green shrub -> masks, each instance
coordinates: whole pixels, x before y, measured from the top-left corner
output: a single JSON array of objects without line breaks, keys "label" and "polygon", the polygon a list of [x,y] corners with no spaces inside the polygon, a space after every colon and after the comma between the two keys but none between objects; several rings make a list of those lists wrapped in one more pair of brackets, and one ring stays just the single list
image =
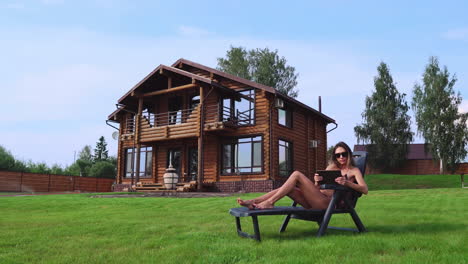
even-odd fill
[{"label": "green shrub", "polygon": [[116,174],[116,170],[114,165],[111,163],[107,161],[99,161],[92,165],[92,166],[89,171],[89,176],[91,177],[110,178],[115,178]]}]

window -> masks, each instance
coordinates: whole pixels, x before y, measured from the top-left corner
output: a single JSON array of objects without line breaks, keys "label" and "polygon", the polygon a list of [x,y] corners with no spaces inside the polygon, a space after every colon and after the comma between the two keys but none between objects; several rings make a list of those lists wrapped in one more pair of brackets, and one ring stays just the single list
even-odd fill
[{"label": "window", "polygon": [[[152,147],[140,147],[140,167],[139,178],[151,178],[152,174]],[[136,148],[129,148],[125,150],[125,178],[131,178],[133,174],[135,178],[136,174]]]},{"label": "window", "polygon": [[279,124],[287,127],[292,128],[292,110],[286,106],[282,108],[278,108],[278,122]]},{"label": "window", "polygon": [[222,100],[222,121],[231,121],[240,126],[249,125],[253,125],[255,122],[255,89],[250,89],[244,91],[238,92],[244,96],[238,101],[232,98],[226,98]]},{"label": "window", "polygon": [[263,158],[262,153],[262,136],[255,136],[257,137],[236,138],[227,142],[222,145],[222,174],[238,174],[261,173],[262,171]]},{"label": "window", "polygon": [[278,157],[279,165],[279,176],[284,177],[288,177],[292,172],[292,144],[289,142],[283,140],[279,140],[279,159]]}]

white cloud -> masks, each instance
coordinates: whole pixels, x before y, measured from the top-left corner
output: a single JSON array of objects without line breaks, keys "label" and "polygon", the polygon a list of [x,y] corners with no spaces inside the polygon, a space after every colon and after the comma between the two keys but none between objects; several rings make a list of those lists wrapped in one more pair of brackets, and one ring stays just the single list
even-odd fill
[{"label": "white cloud", "polygon": [[192,37],[202,37],[207,36],[212,34],[212,33],[204,29],[196,27],[190,26],[182,25],[178,27],[179,34],[183,35],[181,36]]},{"label": "white cloud", "polygon": [[26,6],[22,3],[18,2],[13,2],[15,3],[9,3],[3,6],[6,8],[9,9],[24,9],[25,7]]},{"label": "white cloud", "polygon": [[443,36],[443,37],[450,40],[468,40],[468,28],[459,28],[455,29],[449,30],[441,35]]},{"label": "white cloud", "polygon": [[64,2],[64,0],[41,0],[41,4],[42,3],[46,5],[50,5],[63,4]]}]

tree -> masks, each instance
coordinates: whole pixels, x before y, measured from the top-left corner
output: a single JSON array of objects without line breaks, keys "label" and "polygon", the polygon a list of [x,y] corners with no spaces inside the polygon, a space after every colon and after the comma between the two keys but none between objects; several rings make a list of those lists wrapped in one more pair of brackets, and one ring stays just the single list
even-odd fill
[{"label": "tree", "polygon": [[80,169],[81,169],[76,162],[65,168],[64,173],[66,175],[76,176],[80,176]]},{"label": "tree", "polygon": [[96,146],[94,150],[93,162],[105,161],[108,159],[108,155],[107,144],[104,137],[102,136],[101,136],[96,144]]},{"label": "tree", "polygon": [[71,165],[65,170],[67,174],[86,177],[89,176],[89,171],[91,167],[93,164],[93,157],[91,154],[91,146],[87,145],[83,147],[83,148],[79,153],[79,157],[75,162],[75,163]]},{"label": "tree", "polygon": [[330,146],[327,150],[326,157],[328,162],[329,161],[330,161],[332,157],[332,155],[334,155],[333,151],[334,147],[335,146]]},{"label": "tree", "polygon": [[15,159],[11,153],[2,146],[0,144],[0,170],[11,170],[15,165]]},{"label": "tree", "polygon": [[50,172],[51,174],[62,175],[64,174],[64,170],[61,166],[57,164],[53,164],[51,168],[50,167]]},{"label": "tree", "polygon": [[93,158],[91,152],[91,146],[87,145],[83,147],[83,148],[79,153],[79,159],[86,161],[92,162]]},{"label": "tree", "polygon": [[32,173],[47,174],[51,173],[50,169],[47,165],[47,164],[43,162],[35,163],[30,160],[27,164],[27,171]]},{"label": "tree", "polygon": [[467,154],[466,146],[468,142],[467,113],[458,113],[458,106],[462,103],[462,98],[459,92],[455,93],[453,88],[457,80],[455,75],[450,76],[446,65],[442,70],[439,66],[439,60],[435,57],[430,57],[425,69],[422,80],[422,85],[417,83],[414,87],[412,104],[415,114],[418,131],[424,138],[427,146],[434,159],[440,161],[440,173],[442,174],[446,168],[450,169],[452,172],[456,170],[457,165]]},{"label": "tree", "polygon": [[89,176],[93,177],[106,178],[115,178],[116,174],[116,167],[111,163],[107,161],[100,161],[93,164],[94,165],[90,168],[89,175]]},{"label": "tree", "polygon": [[245,79],[252,80],[252,78],[249,72],[249,53],[242,47],[232,47],[231,45],[231,49],[226,52],[226,58],[218,58],[218,69],[227,73],[229,73]]},{"label": "tree", "polygon": [[295,68],[291,66],[287,65],[287,61],[284,57],[280,57],[277,50],[271,52],[268,48],[260,49],[253,49],[248,51],[242,47],[232,47],[227,51],[226,58],[218,58],[218,69],[225,72],[268,86],[275,88],[280,93],[293,97],[297,97],[298,91],[294,89],[297,84],[297,80],[298,74],[295,73]]},{"label": "tree", "polygon": [[374,77],[374,82],[375,90],[370,97],[366,96],[366,108],[362,114],[363,120],[363,124],[355,126],[354,130],[358,140],[369,144],[367,148],[370,165],[375,168],[381,168],[385,170],[399,166],[405,160],[407,152],[407,144],[411,143],[413,138],[413,134],[410,129],[410,117],[407,113],[409,107],[405,100],[405,94],[400,94],[395,85],[387,65],[382,61],[377,69],[378,71],[378,76]]}]

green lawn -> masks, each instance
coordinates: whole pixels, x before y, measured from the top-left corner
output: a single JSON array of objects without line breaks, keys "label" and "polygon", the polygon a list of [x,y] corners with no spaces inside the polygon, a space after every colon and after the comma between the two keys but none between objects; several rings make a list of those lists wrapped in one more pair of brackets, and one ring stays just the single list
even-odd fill
[{"label": "green lawn", "polygon": [[[235,197],[209,198],[89,198],[90,194],[78,194],[8,197],[0,197],[0,263],[252,263],[417,263],[466,263],[468,259],[468,189],[460,189],[456,176],[416,176],[370,175],[367,179],[371,190],[368,195],[361,198],[356,208],[369,232],[360,234],[331,230],[325,237],[315,238],[316,224],[292,220],[286,232],[280,235],[277,231],[282,220],[282,216],[267,216],[259,218],[263,241],[261,243],[238,237],[235,231],[234,218],[228,214],[229,208],[236,206]],[[330,225],[352,227],[352,222],[348,216],[337,215]],[[241,197],[253,197],[257,194],[248,194]],[[286,198],[280,204],[289,204]],[[249,224],[246,218],[243,225]],[[417,189],[424,187],[431,189]]]}]

